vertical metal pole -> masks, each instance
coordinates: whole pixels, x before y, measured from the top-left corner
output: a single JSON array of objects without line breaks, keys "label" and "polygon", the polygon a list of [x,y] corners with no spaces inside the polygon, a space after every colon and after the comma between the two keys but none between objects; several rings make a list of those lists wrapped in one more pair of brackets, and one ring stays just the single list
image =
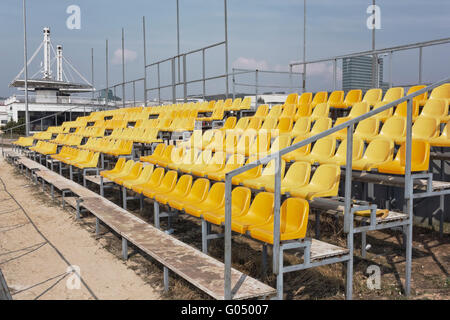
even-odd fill
[{"label": "vertical metal pole", "polygon": [[108,48],[108,41],[106,38],[106,54],[105,59],[106,65],[106,81],[105,98],[105,105],[107,106],[109,102],[108,103],[109,97],[109,73],[108,75],[109,69],[108,71],[109,67],[108,62],[109,57]]},{"label": "vertical metal pole", "polygon": [[347,262],[346,289],[346,299],[352,299],[352,292],[353,270],[353,253],[354,249],[353,247],[354,243],[353,226],[353,216],[351,211],[352,207],[351,196],[352,163],[353,143],[353,134],[354,126],[352,123],[347,129],[347,140],[346,159],[345,182],[345,196],[344,219],[344,230],[347,234],[347,246],[349,250],[349,261]]},{"label": "vertical metal pole", "polygon": [[292,77],[293,68],[291,64],[289,67],[289,74],[290,90],[294,89],[293,88],[293,75]]},{"label": "vertical metal pole", "polygon": [[225,29],[225,67],[226,91],[226,98],[228,98],[229,94],[228,74],[228,28],[227,23],[228,25],[227,18],[227,0],[224,0],[224,9]]},{"label": "vertical metal pole", "polygon": [[25,102],[25,135],[29,137],[30,129],[29,119],[28,98],[28,68],[27,47],[27,38],[26,17],[26,2],[27,1],[23,0],[23,16],[24,38],[24,70]]},{"label": "vertical metal pole", "polygon": [[256,68],[255,75],[255,108],[257,108],[258,104],[258,71]]},{"label": "vertical metal pole", "polygon": [[337,59],[334,59],[333,64],[333,87],[335,91],[337,88]]},{"label": "vertical metal pole", "polygon": [[306,46],[306,0],[304,0],[304,16],[303,34],[303,65],[302,84],[302,88],[303,88],[302,92],[304,93],[306,90]]},{"label": "vertical metal pole", "polygon": [[177,25],[177,50],[178,68],[178,81],[179,83],[181,78],[180,71],[181,73],[180,64],[180,38],[179,19],[179,0],[176,0],[176,7]]},{"label": "vertical metal pole", "polygon": [[225,222],[224,245],[224,300],[231,300],[231,253],[232,245],[231,241],[232,237],[231,232],[231,223],[232,219],[231,214],[231,194],[232,178],[226,174],[225,177]]},{"label": "vertical metal pole", "polygon": [[144,67],[144,107],[148,106],[147,105],[147,61],[146,42],[146,31],[145,16],[143,16],[143,41]]},{"label": "vertical metal pole", "polygon": [[91,76],[92,94],[92,99],[91,104],[95,103],[94,102],[94,48],[91,48]]},{"label": "vertical metal pole", "polygon": [[374,52],[376,47],[375,42],[375,0],[372,0],[373,7],[373,11],[372,12],[374,16],[373,18],[372,31],[372,48],[373,54],[372,59],[372,87],[374,88],[378,88],[379,86],[377,82],[376,84],[378,69],[377,71],[378,65],[378,59]]},{"label": "vertical metal pole", "polygon": [[186,56],[184,53],[183,58],[183,82],[184,98],[184,102],[187,103],[187,71],[186,60]]},{"label": "vertical metal pole", "polygon": [[136,107],[136,96],[135,85],[135,81],[133,81],[133,107]]},{"label": "vertical metal pole", "polygon": [[160,83],[160,63],[157,64],[157,65],[158,87],[158,103],[161,104],[161,91],[160,86],[161,88]]},{"label": "vertical metal pole", "polygon": [[419,47],[419,79],[418,83],[421,84],[422,84],[422,70],[423,72],[422,66],[423,68],[422,61],[422,55],[423,47]]},{"label": "vertical metal pole", "polygon": [[206,76],[205,59],[205,49],[202,49],[202,67],[203,85],[203,100],[205,100],[206,92],[206,79],[205,81]]},{"label": "vertical metal pole", "polygon": [[172,100],[173,104],[176,104],[176,85],[175,80],[176,82],[175,76],[176,78],[175,71],[175,58],[172,58],[171,63],[172,61],[172,67],[171,65],[172,71]]},{"label": "vertical metal pole", "polygon": [[405,275],[405,291],[406,297],[410,295],[411,268],[412,258],[412,246],[413,212],[413,193],[412,186],[411,171],[412,139],[412,114],[413,100],[409,99],[407,102],[407,126],[406,135],[405,166],[405,193],[404,197],[406,202],[406,207],[408,218],[409,224],[405,226],[406,244],[406,249],[405,256],[406,254]]},{"label": "vertical metal pole", "polygon": [[125,106],[125,61],[124,54],[125,56],[124,45],[124,28],[122,28],[122,104],[124,108]]},{"label": "vertical metal pole", "polygon": [[392,67],[393,53],[394,52],[390,51],[389,56],[389,88],[392,88],[393,87],[392,78]]},{"label": "vertical metal pole", "polygon": [[281,196],[280,192],[281,186],[281,156],[278,154],[277,158],[273,160],[275,161],[274,188],[275,192],[274,197],[274,215],[273,246],[273,270],[274,274],[278,274],[282,273],[279,263],[280,262],[279,258],[280,250],[280,224],[281,226],[280,217],[280,206]]},{"label": "vertical metal pole", "polygon": [[233,101],[235,98],[235,93],[236,95],[235,88],[235,70],[233,67],[232,72],[232,85]]}]

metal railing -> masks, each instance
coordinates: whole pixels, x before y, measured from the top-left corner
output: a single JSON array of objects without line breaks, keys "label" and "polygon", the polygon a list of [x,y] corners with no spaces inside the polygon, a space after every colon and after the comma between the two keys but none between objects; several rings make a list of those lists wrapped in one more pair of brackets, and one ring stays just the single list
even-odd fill
[{"label": "metal railing", "polygon": [[[189,84],[198,83],[202,83],[202,95],[204,99],[206,96],[206,82],[222,78],[225,78],[226,84],[226,88],[228,88],[228,78],[229,76],[227,68],[227,61],[225,64],[225,73],[219,75],[207,77],[206,74],[206,65],[205,60],[206,50],[221,46],[227,47],[227,41],[222,41],[204,47],[183,53],[146,65],[145,69],[156,67],[157,77],[157,86],[143,89],[147,92],[157,91],[158,95],[158,102],[162,102],[161,95],[161,89],[172,88],[172,102],[176,104],[177,98],[176,90],[178,86],[183,86],[183,97],[185,102],[187,102],[188,96],[187,90]],[[188,80],[187,77],[187,56],[200,52],[202,55],[202,77],[198,79]],[[165,85],[161,85],[161,75],[160,70],[161,64],[171,62],[171,83]],[[176,78],[176,62],[182,62],[182,75],[178,74],[178,81]],[[226,90],[226,94],[228,97],[228,90]]]},{"label": "metal railing", "polygon": [[[406,154],[405,171],[405,198],[406,202],[405,213],[408,217],[406,236],[406,280],[405,291],[408,296],[410,292],[412,240],[413,187],[411,169],[412,137],[412,99],[443,84],[450,82],[450,78],[437,82],[425,88],[359,116],[288,147],[273,153],[263,158],[227,173],[225,177],[225,230],[224,259],[225,263],[224,276],[225,281],[224,288],[225,299],[232,299],[231,278],[231,241],[232,233],[231,224],[232,220],[231,209],[231,200],[232,178],[239,174],[261,165],[266,164],[271,160],[275,160],[275,181],[273,245],[273,271],[275,275],[281,272],[279,259],[280,245],[280,232],[281,168],[282,156],[341,130],[347,129],[347,143],[345,173],[345,187],[344,232],[348,234],[348,244],[350,252],[350,258],[347,269],[347,299],[352,297],[352,283],[351,279],[353,271],[353,216],[351,196],[353,146],[353,133],[355,124],[359,122],[396,106],[403,102],[407,102]],[[375,212],[371,211],[371,220],[375,221]]]},{"label": "metal railing", "polygon": [[333,84],[334,90],[337,90],[337,64],[338,60],[342,60],[348,58],[368,56],[373,56],[373,63],[377,64],[373,69],[375,73],[373,77],[372,87],[379,87],[380,78],[379,71],[379,56],[383,54],[389,55],[388,74],[388,79],[389,87],[393,87],[392,72],[392,68],[393,54],[396,52],[408,50],[418,49],[418,83],[423,85],[423,48],[450,43],[450,38],[443,38],[434,40],[409,44],[374,50],[365,51],[348,54],[325,58],[305,61],[297,61],[289,64],[290,70],[292,70],[294,66],[303,66],[302,71],[303,76],[302,83],[302,92],[305,92],[306,88],[307,65],[325,62],[333,62]]}]

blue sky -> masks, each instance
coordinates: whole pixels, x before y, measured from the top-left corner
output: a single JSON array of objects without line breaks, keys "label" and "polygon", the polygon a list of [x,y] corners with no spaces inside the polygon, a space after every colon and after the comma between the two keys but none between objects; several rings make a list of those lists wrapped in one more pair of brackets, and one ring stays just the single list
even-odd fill
[{"label": "blue sky", "polygon": [[[90,49],[95,48],[95,82],[97,89],[105,86],[105,38],[110,42],[110,83],[121,82],[121,66],[117,55],[121,46],[121,27],[125,28],[125,46],[128,51],[126,67],[126,80],[143,77],[142,32],[142,15],[147,18],[147,35],[148,63],[176,55],[176,1],[136,0],[123,1],[91,0],[27,0],[29,57],[42,41],[42,27],[51,27],[53,44],[63,44],[66,56],[86,78],[90,79]],[[228,0],[228,11],[230,67],[245,67],[278,70],[287,70],[289,62],[301,59],[303,36],[303,0]],[[366,28],[367,8],[372,0],[307,0],[307,60],[371,49],[371,32]],[[448,37],[450,28],[450,0],[376,0],[381,9],[381,29],[377,31],[377,48]],[[181,51],[187,51],[224,40],[223,0],[180,0]],[[0,96],[8,96],[16,91],[7,85],[23,66],[22,0],[1,0],[0,5],[0,50],[2,57],[0,64]],[[449,45],[424,49],[424,81],[435,81],[450,75]],[[394,80],[398,83],[412,83],[417,81],[417,51],[395,55],[394,60]],[[331,89],[330,66],[318,65],[311,69],[308,85],[309,90]],[[216,75],[224,72],[223,49],[219,48],[207,53],[206,66],[208,75]],[[70,30],[66,28],[66,8],[73,4],[81,7],[81,30]],[[201,74],[201,61],[199,55],[188,60],[188,78],[198,78]],[[208,93],[218,93],[223,90],[223,80],[210,83],[207,87]],[[169,81],[169,67],[161,68],[163,83]],[[286,77],[274,77],[260,81],[286,83]],[[42,58],[40,54],[29,72],[33,74],[37,69]],[[253,77],[242,77],[237,80],[243,82],[253,81]],[[150,72],[148,81],[154,85],[154,72]],[[190,87],[191,94],[200,87]],[[240,86],[237,91],[251,90]]]}]

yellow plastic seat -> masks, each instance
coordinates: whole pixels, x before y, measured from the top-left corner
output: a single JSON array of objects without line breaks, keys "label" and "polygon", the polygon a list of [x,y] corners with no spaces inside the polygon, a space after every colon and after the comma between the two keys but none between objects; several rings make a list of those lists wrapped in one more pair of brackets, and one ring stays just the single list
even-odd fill
[{"label": "yellow plastic seat", "polygon": [[210,143],[214,136],[217,130],[206,130],[203,134],[201,142],[200,148],[203,149]]},{"label": "yellow plastic seat", "polygon": [[171,192],[165,193],[159,193],[155,195],[155,200],[160,203],[162,204],[166,204],[172,199],[182,199],[186,197],[190,191],[192,186],[193,178],[191,175],[182,175],[179,179],[174,188]]},{"label": "yellow plastic seat", "polygon": [[312,113],[312,106],[310,102],[309,104],[299,105],[298,104],[297,111],[294,118],[296,121],[301,118],[304,117],[310,117]]},{"label": "yellow plastic seat", "polygon": [[246,155],[248,155],[250,151],[250,147],[255,139],[256,138],[257,132],[253,130],[249,130],[249,131],[244,132],[240,138],[237,144],[236,151],[236,153]]},{"label": "yellow plastic seat", "polygon": [[228,117],[225,121],[223,127],[222,126],[221,130],[226,130],[233,129],[235,126],[237,121],[236,117]]},{"label": "yellow plastic seat", "polygon": [[[428,98],[428,93],[426,92],[412,99],[417,102],[419,106],[424,106]],[[407,95],[409,95],[420,90],[425,88],[427,86],[423,85],[422,85],[411,86],[407,93]]]},{"label": "yellow plastic seat", "polygon": [[[311,163],[299,161],[292,164],[284,177],[281,182],[281,193],[283,194],[291,187],[298,187],[306,185],[310,181]],[[274,182],[265,186],[265,190],[269,192],[275,192],[274,187]]]},{"label": "yellow plastic seat", "polygon": [[251,108],[251,98],[249,97],[245,97],[247,98],[244,98],[239,108],[241,110],[247,110]]},{"label": "yellow plastic seat", "polygon": [[[397,106],[394,113],[393,114],[394,117],[407,117],[407,102],[405,101]],[[413,100],[413,102],[412,115],[413,119],[417,118],[419,113],[419,104],[418,102]]]},{"label": "yellow plastic seat", "polygon": [[294,117],[296,113],[296,104],[285,104],[285,105],[281,114],[279,118],[294,118]]},{"label": "yellow plastic seat", "polygon": [[225,166],[226,154],[225,152],[215,152],[210,161],[202,165],[191,168],[191,174],[193,174],[197,176],[202,177],[206,175],[210,172],[214,172],[222,170]]},{"label": "yellow plastic seat", "polygon": [[214,109],[210,117],[198,118],[198,120],[203,121],[208,121],[206,122],[217,120],[222,120],[224,116],[224,101],[222,100],[218,100],[220,101],[217,101],[214,107]]},{"label": "yellow plastic seat", "polygon": [[262,118],[254,117],[252,119],[251,117],[248,123],[248,126],[247,126],[246,130],[259,130],[261,127],[263,119]]},{"label": "yellow plastic seat", "polygon": [[235,154],[230,157],[225,166],[222,170],[217,171],[213,172],[208,172],[206,173],[206,177],[211,180],[219,181],[223,181],[225,178],[225,174],[231,171],[243,166],[245,161],[245,155]]},{"label": "yellow plastic seat", "polygon": [[275,129],[277,125],[278,121],[278,118],[266,118],[264,121],[264,122],[259,131],[270,131]]},{"label": "yellow plastic seat", "polygon": [[447,105],[450,103],[450,83],[446,83],[432,90],[429,99],[441,99],[445,101]]},{"label": "yellow plastic seat", "polygon": [[184,206],[188,204],[196,204],[200,203],[205,199],[208,194],[210,183],[208,179],[200,178],[195,181],[187,196],[180,198],[170,198],[168,201],[168,205],[173,208],[179,210],[183,210]]},{"label": "yellow plastic seat", "polygon": [[[242,181],[256,178],[260,176],[262,171],[262,164],[261,164],[257,166],[240,174],[239,174],[232,178],[232,183],[236,185],[239,185]],[[257,156],[250,156],[246,162],[246,164],[248,164],[254,162],[258,159]]]},{"label": "yellow plastic seat", "polygon": [[311,128],[311,121],[309,118],[303,117],[304,118],[299,118],[296,122],[291,131],[290,134],[292,137],[301,136],[307,136]]},{"label": "yellow plastic seat", "polygon": [[358,89],[354,89],[356,90],[349,90],[343,102],[341,103],[337,101],[336,101],[329,105],[334,108],[348,108],[360,102],[361,102],[362,96],[362,90]]},{"label": "yellow plastic seat", "polygon": [[113,177],[118,174],[122,171],[126,163],[126,159],[124,158],[119,158],[115,165],[115,167],[111,170],[105,170],[100,172],[100,175],[108,179],[112,180],[112,176]]},{"label": "yellow plastic seat", "polygon": [[[288,162],[293,161],[299,161],[307,155],[308,155],[311,149],[311,143],[307,145],[302,147],[288,153],[282,156],[282,159]],[[292,143],[292,145],[293,145],[302,141],[306,138],[305,137],[299,136],[297,137],[296,137]]]},{"label": "yellow plastic seat", "polygon": [[292,129],[293,125],[293,118],[289,118],[285,117],[287,118],[280,118],[278,122],[277,128],[271,131],[272,136],[276,136],[289,133]]},{"label": "yellow plastic seat", "polygon": [[[319,159],[318,163],[328,163],[335,164],[341,166],[345,166],[346,162],[347,140],[343,140],[340,144],[334,156],[328,159],[323,160]],[[352,162],[361,159],[364,151],[364,142],[361,138],[353,137],[353,143],[352,148],[353,146],[352,157]]]},{"label": "yellow plastic seat", "polygon": [[308,135],[310,137],[311,137],[318,134],[331,128],[332,124],[332,122],[331,118],[320,118],[316,120]]},{"label": "yellow plastic seat", "polygon": [[432,146],[445,147],[450,147],[450,120],[445,126],[440,136],[436,138],[428,139],[428,141]]},{"label": "yellow plastic seat", "polygon": [[204,211],[212,211],[224,207],[225,203],[225,183],[217,182],[211,188],[208,194],[204,200],[200,202],[192,203],[186,203],[183,208],[186,213],[193,216],[200,218]]},{"label": "yellow plastic seat", "polygon": [[[411,167],[411,172],[425,171],[429,171],[430,148],[430,144],[426,141],[412,140]],[[383,173],[404,175],[405,173],[406,159],[405,155],[406,145],[404,142],[400,147],[393,161],[385,163],[385,164],[378,166],[378,171]]]},{"label": "yellow plastic seat", "polygon": [[247,129],[250,119],[250,117],[241,117],[238,121],[236,125],[233,130],[237,130],[236,131],[242,132]]},{"label": "yellow plastic seat", "polygon": [[191,170],[198,168],[202,168],[210,162],[212,157],[212,151],[210,150],[204,150],[197,158],[195,162],[191,164],[192,163],[184,163],[179,165],[178,168],[181,172],[187,173],[191,173]]},{"label": "yellow plastic seat", "polygon": [[156,160],[161,157],[165,149],[165,145],[163,143],[159,143],[155,148],[152,154],[153,155],[146,156],[142,156],[140,157],[140,161],[154,163],[152,164],[156,164]]},{"label": "yellow plastic seat", "polygon": [[400,99],[404,96],[404,88],[402,87],[392,87],[386,91],[386,93],[382,101],[385,102],[391,102]]},{"label": "yellow plastic seat", "polygon": [[250,206],[249,210],[245,213],[232,219],[232,230],[241,234],[245,234],[250,226],[254,226],[263,225],[269,222],[274,208],[274,194],[266,192],[259,192],[255,197],[253,201]]},{"label": "yellow plastic seat", "polygon": [[[251,192],[249,188],[243,187],[237,187],[233,189],[231,199],[231,213],[233,218],[240,216],[247,212],[249,208],[251,199]],[[225,207],[223,206],[219,208],[214,210],[203,210],[202,215],[203,219],[207,221],[216,225],[222,225],[225,220]]]},{"label": "yellow plastic seat", "polygon": [[268,153],[270,146],[271,140],[271,136],[270,132],[264,130],[260,130],[253,141],[248,152],[249,153],[244,155],[248,156],[253,155],[263,155]]},{"label": "yellow plastic seat", "polygon": [[151,165],[144,166],[139,176],[135,179],[130,179],[123,182],[123,186],[128,189],[132,189],[132,187],[136,185],[140,185],[146,183],[150,178],[154,170],[154,165],[150,164]]},{"label": "yellow plastic seat", "polygon": [[[285,241],[305,238],[308,224],[309,204],[306,200],[297,198],[289,198],[284,201],[280,208],[280,241]],[[248,228],[251,237],[258,240],[266,243],[273,244],[274,216],[272,215],[270,220],[266,224],[252,225]]]},{"label": "yellow plastic seat", "polygon": [[290,146],[291,144],[292,139],[290,135],[281,135],[283,136],[278,136],[272,143],[270,149],[267,153],[259,153],[259,157],[265,156],[269,154],[275,153]]},{"label": "yellow plastic seat", "polygon": [[402,117],[394,117],[387,119],[380,131],[378,135],[374,138],[369,139],[367,140],[372,141],[373,139],[384,138],[392,140],[397,140],[405,137],[406,135],[406,119]]},{"label": "yellow plastic seat", "polygon": [[80,169],[92,168],[96,168],[98,165],[98,164],[100,153],[96,152],[90,152],[88,158],[84,161],[82,161],[72,164],[76,167]]},{"label": "yellow plastic seat", "polygon": [[374,106],[382,100],[382,89],[378,88],[375,88],[367,90],[362,101],[367,103],[370,106]]},{"label": "yellow plastic seat", "polygon": [[436,118],[440,123],[447,122],[449,119],[448,113],[449,111],[449,106],[444,100],[440,99],[431,99],[427,100],[420,114],[420,117],[425,117]]},{"label": "yellow plastic seat", "polygon": [[[393,108],[388,108],[390,109],[385,110],[374,115],[372,118],[375,118],[380,121],[384,122],[388,119],[392,117],[393,113]],[[374,110],[384,106],[385,105],[389,103],[390,102],[383,101],[381,102],[376,103],[373,108]]]},{"label": "yellow plastic seat", "polygon": [[311,106],[313,110],[318,104],[323,103],[327,103],[328,97],[328,92],[324,91],[320,91],[322,92],[317,92],[314,96],[313,101],[312,99]]},{"label": "yellow plastic seat", "polygon": [[204,150],[212,150],[213,152],[218,151],[222,151],[223,149],[225,136],[225,132],[224,132],[220,130],[216,130],[214,133],[213,137],[208,145],[204,146]]},{"label": "yellow plastic seat", "polygon": [[158,194],[162,194],[171,192],[174,188],[177,181],[178,172],[171,170],[164,175],[164,177],[161,182],[160,185],[156,186],[151,186],[147,185],[147,186],[143,188],[142,192],[145,196],[149,198],[153,198]]},{"label": "yellow plastic seat", "polygon": [[337,91],[333,91],[330,95],[327,104],[331,107],[335,107],[335,105],[342,105],[344,102],[344,91],[340,90],[335,90]]},{"label": "yellow plastic seat", "polygon": [[355,118],[364,114],[370,111],[370,106],[366,103],[368,102],[358,102],[354,104],[349,113],[347,117],[338,118],[337,120],[342,119],[349,120]]},{"label": "yellow plastic seat", "polygon": [[[439,134],[439,121],[435,118],[424,117],[420,116],[421,117],[417,118],[412,127],[412,139],[417,140],[423,140],[427,141],[434,138],[437,138]],[[395,139],[395,143],[399,144],[405,141],[407,137],[402,137]]]},{"label": "yellow plastic seat", "polygon": [[185,150],[182,148],[178,148],[173,145],[168,145],[165,149],[162,155],[159,159],[156,159],[156,164],[162,167],[166,167],[175,160],[180,160],[182,156],[182,152]]},{"label": "yellow plastic seat", "polygon": [[311,103],[313,98],[313,94],[310,92],[306,92],[302,93],[298,100],[298,106],[302,106],[310,105]]},{"label": "yellow plastic seat", "polygon": [[340,180],[340,175],[341,171],[339,166],[331,164],[321,164],[316,170],[311,180],[307,185],[298,187],[294,186],[286,188],[286,192],[289,192],[290,196],[297,197],[308,200],[311,200],[317,197],[333,197],[338,195],[338,192]]},{"label": "yellow plastic seat", "polygon": [[264,119],[274,118],[278,119],[282,112],[282,106],[280,105],[275,105],[274,107],[273,105],[269,112],[266,118]]},{"label": "yellow plastic seat", "polygon": [[[241,182],[241,184],[247,187],[257,190],[263,189],[267,186],[273,186],[275,177],[275,159],[270,161],[266,166],[262,172],[261,176],[253,179],[248,179]],[[283,179],[285,171],[285,167],[286,163],[283,159],[281,162],[281,178]]]},{"label": "yellow plastic seat", "polygon": [[285,101],[285,105],[287,106],[288,105],[296,105],[298,101],[298,94],[296,93],[292,93],[288,95]]},{"label": "yellow plastic seat", "polygon": [[317,107],[314,108],[310,117],[311,121],[314,121],[319,119],[320,118],[328,118],[330,109],[330,106],[326,103],[322,103],[315,106]]},{"label": "yellow plastic seat", "polygon": [[147,181],[141,184],[136,184],[132,186],[132,190],[138,194],[142,194],[143,190],[149,188],[154,188],[160,185],[162,180],[164,176],[164,168],[158,168],[154,169]]},{"label": "yellow plastic seat", "polygon": [[377,138],[369,143],[366,149],[362,158],[358,160],[352,162],[352,170],[368,171],[379,166],[391,161],[393,158],[394,144],[393,140],[382,138]]},{"label": "yellow plastic seat", "polygon": [[113,179],[114,182],[120,185],[123,185],[124,182],[134,180],[138,178],[142,170],[143,164],[140,162],[135,162],[128,175],[114,178]]},{"label": "yellow plastic seat", "polygon": [[183,165],[192,165],[196,163],[199,154],[198,149],[192,148],[187,150],[185,149],[180,159],[176,158],[174,158],[172,162],[167,165],[168,168],[172,170],[179,170],[180,166]]},{"label": "yellow plastic seat", "polygon": [[334,155],[336,146],[336,140],[330,136],[326,136],[316,141],[314,145],[309,153],[301,157],[296,157],[295,161],[304,161],[309,162],[313,164],[317,162],[324,161],[330,159]]},{"label": "yellow plastic seat", "polygon": [[177,144],[178,148],[179,147],[190,149],[194,148],[201,149],[202,137],[202,130],[194,130],[191,135],[189,139],[189,140],[182,141]]},{"label": "yellow plastic seat", "polygon": [[260,105],[255,113],[253,117],[260,118],[264,118],[268,115],[269,109],[268,105]]},{"label": "yellow plastic seat", "polygon": [[[355,138],[359,138],[365,141],[369,141],[376,137],[378,135],[379,127],[380,122],[375,118],[371,117],[372,118],[369,118],[359,122],[354,132],[354,136]],[[337,138],[342,140],[347,138],[345,137],[347,136],[338,136]]]}]

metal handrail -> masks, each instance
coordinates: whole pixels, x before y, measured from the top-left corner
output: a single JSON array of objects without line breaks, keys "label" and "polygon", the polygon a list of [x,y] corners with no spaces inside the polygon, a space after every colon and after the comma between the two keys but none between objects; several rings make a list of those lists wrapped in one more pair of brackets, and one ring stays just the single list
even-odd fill
[{"label": "metal handrail", "polygon": [[[273,248],[273,270],[275,274],[282,272],[279,268],[280,232],[281,166],[281,159],[282,155],[286,154],[339,131],[347,128],[347,146],[345,180],[345,198],[344,221],[344,231],[348,234],[348,238],[351,243],[349,250],[351,251],[349,263],[347,270],[347,277],[352,276],[353,250],[353,217],[351,209],[351,189],[353,146],[352,147],[354,125],[359,122],[407,101],[407,112],[405,177],[405,199],[407,203],[406,209],[408,214],[409,223],[407,233],[412,236],[412,198],[411,164],[412,142],[412,99],[445,83],[450,82],[450,78],[447,78],[385,105],[372,110],[367,113],[349,120],[341,124],[299,142],[239,168],[225,174],[225,231],[224,236],[225,242],[224,259],[225,263],[224,276],[225,281],[224,286],[224,291],[225,299],[232,299],[231,282],[231,222],[232,218],[231,213],[231,200],[232,178],[237,175],[275,159],[275,180]],[[407,266],[406,271],[406,294],[408,295],[410,290],[411,264],[411,240],[406,245]],[[350,296],[352,291],[351,282],[347,281],[347,298]],[[410,235],[407,239],[411,239]]]}]

